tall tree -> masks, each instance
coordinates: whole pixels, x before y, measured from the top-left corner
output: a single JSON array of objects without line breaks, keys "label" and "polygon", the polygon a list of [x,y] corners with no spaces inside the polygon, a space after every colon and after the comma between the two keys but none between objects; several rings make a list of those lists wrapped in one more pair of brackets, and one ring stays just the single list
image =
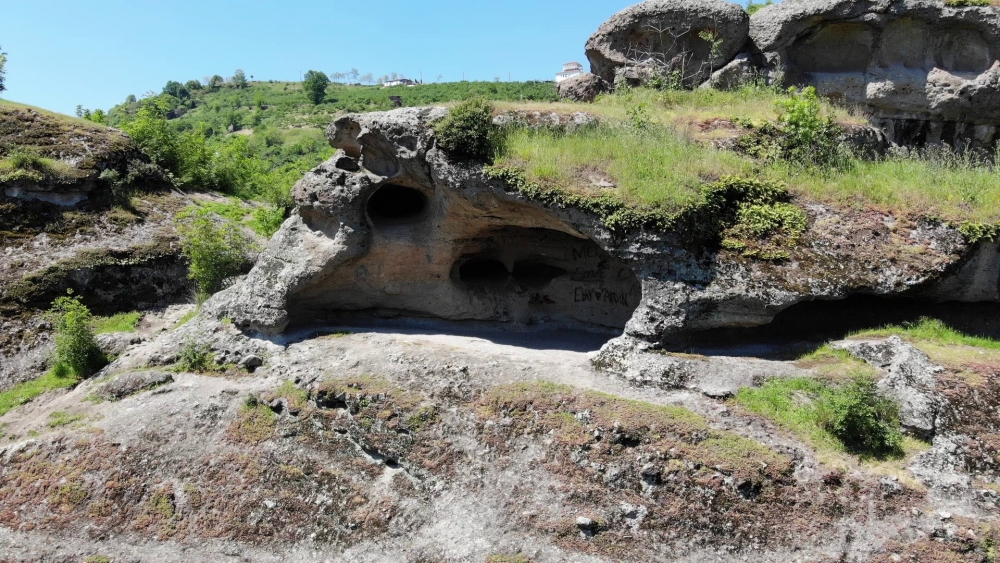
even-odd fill
[{"label": "tall tree", "polygon": [[248,85],[245,73],[242,69],[237,69],[231,79],[231,83],[234,88],[239,89],[245,89]]},{"label": "tall tree", "polygon": [[330,82],[328,77],[322,72],[310,70],[305,74],[305,78],[303,84],[303,88],[309,98],[314,104],[321,104],[325,98],[327,86]]},{"label": "tall tree", "polygon": [[5,67],[7,60],[7,54],[3,51],[1,46],[0,48],[0,96],[6,90],[5,81],[6,72]]},{"label": "tall tree", "polygon": [[374,80],[373,73],[370,72],[361,77],[361,81],[366,84],[370,85],[372,84]]},{"label": "tall tree", "polygon": [[223,77],[219,75],[213,75],[208,81],[208,86],[210,90],[218,90],[223,85],[225,81]]},{"label": "tall tree", "polygon": [[358,70],[359,69],[353,68],[349,71],[350,78],[352,82],[357,82],[358,78],[360,74]]}]

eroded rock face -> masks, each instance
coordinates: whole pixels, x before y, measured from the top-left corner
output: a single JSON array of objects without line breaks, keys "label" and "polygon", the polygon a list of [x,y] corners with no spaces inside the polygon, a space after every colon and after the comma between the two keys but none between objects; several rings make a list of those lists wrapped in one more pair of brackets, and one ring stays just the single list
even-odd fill
[{"label": "eroded rock face", "polygon": [[904,145],[944,142],[963,148],[988,147],[995,144],[1000,117],[1000,62],[1000,15],[994,7],[953,8],[933,0],[875,1],[824,0],[790,0],[760,10],[751,18],[750,35],[753,46],[761,52],[771,73],[783,72],[786,84],[814,84],[821,94],[870,108],[893,142]]},{"label": "eroded rock face", "polygon": [[[616,70],[652,61],[664,70],[677,70],[682,72],[686,85],[697,85],[707,79],[711,73],[727,64],[743,48],[748,36],[749,17],[741,6],[719,0],[687,0],[679,1],[649,0],[622,10],[602,25],[587,42],[586,49],[592,72],[610,83],[616,82]],[[704,32],[713,33],[721,42],[714,53],[710,42],[699,35]]]},{"label": "eroded rock face", "polygon": [[330,313],[368,311],[380,315],[432,316],[446,319],[510,322],[515,324],[623,328],[641,299],[640,284],[630,267],[570,225],[542,209],[487,185],[479,167],[452,163],[434,146],[428,123],[444,115],[443,109],[406,109],[393,112],[346,116],[332,125],[327,133],[340,152],[303,179],[294,190],[299,213],[287,222],[248,279],[221,305],[239,325],[266,331],[281,331],[291,322],[317,322]]},{"label": "eroded rock face", "polygon": [[806,205],[810,226],[784,262],[755,261],[733,253],[694,246],[676,232],[611,233],[598,218],[581,211],[534,202],[511,186],[485,178],[482,163],[453,161],[435,145],[429,123],[445,114],[443,108],[408,109],[342,117],[327,130],[332,143],[340,149],[334,157],[308,174],[294,189],[299,210],[281,228],[249,277],[207,302],[205,310],[242,328],[272,334],[284,331],[292,324],[323,324],[349,315],[416,316],[534,326],[622,330],[631,338],[654,343],[676,333],[724,327],[759,326],[793,304],[814,299],[837,300],[856,294],[921,297],[931,300],[977,300],[997,289],[998,275],[981,279],[975,292],[964,291],[953,278],[965,279],[992,247],[971,248],[955,229],[938,223],[912,223],[874,212],[842,212],[819,205]]}]

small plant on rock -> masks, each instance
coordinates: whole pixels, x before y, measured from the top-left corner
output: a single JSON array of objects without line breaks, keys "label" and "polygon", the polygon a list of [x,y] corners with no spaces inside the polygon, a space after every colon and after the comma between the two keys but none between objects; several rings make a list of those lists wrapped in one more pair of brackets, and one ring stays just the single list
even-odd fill
[{"label": "small plant on rock", "polygon": [[182,348],[178,357],[177,366],[181,371],[194,372],[203,372],[209,369],[211,361],[211,355],[207,346],[199,345],[195,340],[189,340]]},{"label": "small plant on rock", "polygon": [[55,326],[55,352],[52,372],[63,377],[68,376],[79,378],[90,376],[108,361],[97,345],[92,327],[92,315],[88,308],[69,292],[66,296],[60,297],[55,300],[49,314]]},{"label": "small plant on rock", "polygon": [[454,107],[447,117],[435,124],[434,129],[439,146],[449,153],[459,157],[491,162],[503,145],[503,131],[493,123],[494,106],[484,98],[473,98]]}]

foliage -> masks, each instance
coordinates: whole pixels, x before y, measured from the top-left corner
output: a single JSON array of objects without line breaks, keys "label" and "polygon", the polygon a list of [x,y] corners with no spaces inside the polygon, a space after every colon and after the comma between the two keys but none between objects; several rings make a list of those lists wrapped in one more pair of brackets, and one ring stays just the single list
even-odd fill
[{"label": "foliage", "polygon": [[778,123],[782,130],[782,143],[786,160],[803,161],[823,165],[832,164],[838,156],[840,145],[839,137],[841,133],[840,128],[835,125],[830,117],[821,117],[821,106],[815,87],[811,86],[799,91],[791,87],[788,98],[777,100],[779,110]]},{"label": "foliage", "polygon": [[501,143],[501,132],[497,126],[493,124],[494,105],[484,98],[478,97],[466,101],[454,107],[446,117],[434,125],[438,146],[454,156],[491,162]]},{"label": "foliage", "polygon": [[859,375],[848,384],[835,389],[820,406],[819,418],[825,429],[843,443],[848,452],[868,457],[885,457],[902,452],[902,436],[899,425],[899,409],[895,402],[878,394],[875,379],[868,375]]},{"label": "foliage", "polygon": [[227,279],[243,273],[250,263],[250,254],[256,251],[255,244],[239,227],[204,209],[195,209],[178,215],[178,227],[180,234],[183,254],[190,262],[189,277],[197,283],[199,303],[213,294],[222,289]]},{"label": "foliage", "polygon": [[325,73],[311,70],[305,74],[303,88],[314,105],[322,103],[326,95],[326,90],[329,85],[330,81]]},{"label": "foliage", "polygon": [[851,337],[879,337],[898,336],[919,341],[927,341],[943,345],[951,345],[968,346],[996,350],[1000,350],[1000,341],[990,338],[967,335],[950,327],[940,320],[928,317],[923,317],[916,322],[884,327],[872,330],[867,330],[852,334]]},{"label": "foliage", "polygon": [[945,5],[951,7],[987,7],[992,5],[991,0],[945,0]]},{"label": "foliage", "polygon": [[809,378],[778,378],[770,380],[758,388],[742,388],[734,400],[748,410],[765,416],[810,440],[815,448],[842,450],[864,457],[885,458],[901,454],[902,438],[899,427],[898,408],[893,402],[878,395],[872,377],[867,374],[856,374],[848,383],[836,385]]},{"label": "foliage", "polygon": [[92,316],[88,308],[70,293],[68,295],[56,298],[48,314],[55,326],[55,351],[53,361],[53,372],[68,374],[77,378],[88,377],[108,361],[97,345],[92,327]]},{"label": "foliage", "polygon": [[231,87],[241,90],[247,88],[248,84],[246,77],[246,75],[242,69],[237,69],[234,74],[230,81]]},{"label": "foliage", "polygon": [[175,97],[181,99],[189,97],[189,90],[183,85],[176,81],[168,81],[162,91],[163,94]]},{"label": "foliage", "polygon": [[6,89],[6,70],[5,68],[7,60],[7,53],[4,52],[0,46],[0,96]]},{"label": "foliage", "polygon": [[108,317],[93,317],[91,324],[94,334],[100,334],[122,332],[134,332],[142,318],[142,313],[136,311],[119,313]]},{"label": "foliage", "polygon": [[763,2],[755,2],[754,0],[750,0],[746,8],[747,13],[751,16],[758,11],[763,8],[774,4],[774,0],[766,0]]},{"label": "foliage", "polygon": [[212,361],[212,357],[207,346],[198,344],[195,340],[188,340],[180,350],[176,366],[179,370],[187,372],[204,372],[209,370]]},{"label": "foliage", "polygon": [[79,378],[63,370],[57,370],[53,368],[40,377],[26,382],[20,383],[5,391],[0,391],[0,416],[19,406],[20,406],[49,391],[74,386],[79,382]]},{"label": "foliage", "polygon": [[994,241],[1000,233],[1000,225],[986,223],[966,221],[959,226],[959,230],[968,243],[973,245],[983,241]]}]

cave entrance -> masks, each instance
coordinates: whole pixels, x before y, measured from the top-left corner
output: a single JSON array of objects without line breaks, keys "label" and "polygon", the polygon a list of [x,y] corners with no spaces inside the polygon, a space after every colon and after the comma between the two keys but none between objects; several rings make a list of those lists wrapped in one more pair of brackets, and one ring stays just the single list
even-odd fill
[{"label": "cave entrance", "polygon": [[381,187],[369,197],[367,205],[367,214],[373,225],[377,228],[416,223],[424,219],[428,205],[428,197],[418,189],[392,184],[388,184]]},{"label": "cave entrance", "polygon": [[793,359],[817,348],[828,341],[843,339],[856,332],[894,325],[919,322],[924,317],[940,320],[947,326],[964,333],[983,337],[1000,338],[1000,303],[992,302],[965,303],[957,302],[934,303],[906,298],[886,298],[859,295],[840,300],[820,300],[803,302],[789,307],[777,315],[771,323],[757,327],[713,329],[693,332],[672,338],[664,343],[667,350],[710,355],[744,355],[783,359]]},{"label": "cave entrance", "polygon": [[456,298],[466,309],[465,315],[470,318],[534,325],[623,329],[641,300],[641,285],[637,277],[625,263],[602,250],[595,242],[550,229],[513,227],[505,227],[490,230],[468,239],[453,267],[451,277]]}]

